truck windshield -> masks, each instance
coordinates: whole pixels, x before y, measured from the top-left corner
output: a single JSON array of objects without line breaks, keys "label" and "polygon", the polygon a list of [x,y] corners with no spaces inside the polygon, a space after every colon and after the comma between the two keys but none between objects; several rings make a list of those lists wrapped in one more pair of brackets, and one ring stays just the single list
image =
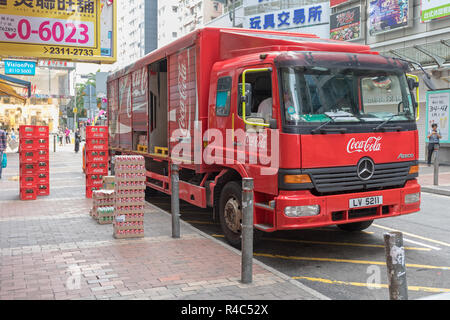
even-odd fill
[{"label": "truck windshield", "polygon": [[415,121],[413,105],[408,88],[405,74],[400,71],[372,70],[345,68],[303,67],[281,67],[281,73],[282,107],[285,123],[291,125],[312,122],[318,123],[333,120],[332,123],[346,124],[368,122],[403,121]]}]

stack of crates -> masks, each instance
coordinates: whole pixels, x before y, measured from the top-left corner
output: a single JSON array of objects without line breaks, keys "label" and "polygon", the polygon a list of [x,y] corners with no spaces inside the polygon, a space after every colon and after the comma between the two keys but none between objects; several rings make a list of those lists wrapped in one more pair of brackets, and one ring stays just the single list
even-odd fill
[{"label": "stack of crates", "polygon": [[115,201],[115,194],[114,190],[105,190],[93,190],[93,206],[91,210],[91,216],[100,224],[111,224],[113,221]]},{"label": "stack of crates", "polygon": [[114,229],[113,236],[116,238],[137,238],[144,237],[144,215],[146,180],[145,160],[143,156],[115,156],[115,180],[114,184],[115,192],[115,213],[113,225]]},{"label": "stack of crates", "polygon": [[86,198],[92,198],[92,192],[95,190],[101,190],[103,183],[103,177],[108,175],[108,163],[109,159],[108,154],[108,126],[86,126],[86,144],[85,148],[86,156]]},{"label": "stack of crates", "polygon": [[50,186],[49,179],[49,130],[48,126],[42,126],[22,125],[19,129],[20,138],[19,143],[20,173],[20,200],[35,200],[37,196],[45,196],[49,195]]}]

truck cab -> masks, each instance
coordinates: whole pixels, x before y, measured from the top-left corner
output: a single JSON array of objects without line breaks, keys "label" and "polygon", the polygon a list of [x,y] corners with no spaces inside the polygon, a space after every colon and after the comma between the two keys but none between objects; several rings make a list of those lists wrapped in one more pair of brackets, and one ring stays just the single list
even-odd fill
[{"label": "truck cab", "polygon": [[[416,122],[416,104],[406,75],[407,63],[377,55],[340,52],[286,51],[281,50],[251,54],[215,63],[212,70],[208,116],[208,129],[218,129],[224,137],[231,134],[232,143],[223,143],[223,150],[215,146],[216,153],[225,155],[223,162],[242,176],[244,172],[254,179],[255,228],[267,232],[282,230],[316,227],[335,224],[345,230],[353,231],[368,228],[374,219],[416,212],[420,207],[420,187],[417,182],[418,170],[418,142]],[[236,181],[229,181],[223,186],[218,206],[219,215],[224,233],[231,243],[238,245],[241,221],[240,186]]]}]

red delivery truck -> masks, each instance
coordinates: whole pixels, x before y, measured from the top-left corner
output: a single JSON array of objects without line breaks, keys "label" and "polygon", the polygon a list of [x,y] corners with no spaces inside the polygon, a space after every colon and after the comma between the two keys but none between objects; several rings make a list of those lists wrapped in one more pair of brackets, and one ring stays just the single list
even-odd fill
[{"label": "red delivery truck", "polygon": [[108,107],[109,149],[111,155],[140,154],[146,157],[147,187],[171,194],[171,163],[178,162],[180,169],[179,198],[199,207],[212,207],[214,218],[219,219],[226,238],[232,245],[239,246],[242,220],[241,181],[246,176],[254,179],[254,229],[263,232],[299,229],[333,225],[349,231],[366,229],[373,220],[417,212],[420,208],[420,187],[418,183],[418,133],[416,123],[417,104],[412,92],[416,84],[407,78],[408,64],[399,59],[381,56],[367,46],[318,38],[314,35],[228,28],[204,28],[193,32],[151,53],[108,77]]}]

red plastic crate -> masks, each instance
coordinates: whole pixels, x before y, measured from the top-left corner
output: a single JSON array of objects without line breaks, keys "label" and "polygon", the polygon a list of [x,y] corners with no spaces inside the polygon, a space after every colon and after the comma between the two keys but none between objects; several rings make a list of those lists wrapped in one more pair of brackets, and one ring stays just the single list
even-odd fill
[{"label": "red plastic crate", "polygon": [[37,195],[36,190],[36,188],[22,188],[24,189],[20,189],[20,199],[23,200],[35,200]]},{"label": "red plastic crate", "polygon": [[49,174],[47,173],[39,173],[36,175],[37,179],[37,184],[49,184]]},{"label": "red plastic crate", "polygon": [[50,188],[49,184],[38,184],[36,188],[37,197],[38,196],[48,196],[50,193]]},{"label": "red plastic crate", "polygon": [[37,176],[35,175],[23,175],[21,176],[20,177],[20,188],[35,188],[37,184]]},{"label": "red plastic crate", "polygon": [[25,164],[20,164],[20,175],[34,175],[36,172],[37,167],[37,163],[23,163]]},{"label": "red plastic crate", "polygon": [[86,176],[86,186],[102,186],[103,182],[103,176],[105,175],[89,174],[87,175]]},{"label": "red plastic crate", "polygon": [[86,186],[86,198],[92,198],[92,197],[93,190],[99,190],[103,187],[99,186],[98,187],[94,186]]},{"label": "red plastic crate", "polygon": [[49,150],[49,139],[48,137],[46,138],[40,138],[35,140],[37,140],[36,145],[36,149],[39,150]]},{"label": "red plastic crate", "polygon": [[45,173],[49,174],[49,163],[46,161],[40,161],[42,162],[38,162],[37,165],[36,174]]},{"label": "red plastic crate", "polygon": [[106,176],[108,173],[108,164],[107,162],[103,163],[99,162],[100,163],[94,162],[88,162],[86,165],[86,174],[97,174]]},{"label": "red plastic crate", "polygon": [[28,151],[37,150],[38,144],[38,139],[32,138],[22,138],[21,136],[19,143],[19,151]]},{"label": "red plastic crate", "polygon": [[86,162],[88,163],[93,162],[100,163],[98,162],[108,163],[109,156],[108,155],[108,151],[104,150],[100,151],[86,151]]},{"label": "red plastic crate", "polygon": [[86,129],[86,139],[97,138],[107,138],[108,136],[108,127],[106,126],[87,126]]},{"label": "red plastic crate", "polygon": [[88,139],[87,137],[86,142],[86,150],[89,151],[107,151],[108,149],[108,140],[105,138],[97,139]]},{"label": "red plastic crate", "polygon": [[38,150],[37,153],[37,161],[42,162],[46,161],[47,163],[49,160],[49,150]]},{"label": "red plastic crate", "polygon": [[34,134],[35,126],[29,125],[28,125],[21,125],[19,128],[19,135],[20,139],[25,138],[32,138],[36,135]]},{"label": "red plastic crate", "polygon": [[35,126],[34,135],[35,137],[40,138],[48,138],[49,136],[49,127],[47,126]]},{"label": "red plastic crate", "polygon": [[29,150],[31,151],[20,151],[20,163],[26,164],[35,163],[37,162],[37,158],[38,152],[33,150]]}]

